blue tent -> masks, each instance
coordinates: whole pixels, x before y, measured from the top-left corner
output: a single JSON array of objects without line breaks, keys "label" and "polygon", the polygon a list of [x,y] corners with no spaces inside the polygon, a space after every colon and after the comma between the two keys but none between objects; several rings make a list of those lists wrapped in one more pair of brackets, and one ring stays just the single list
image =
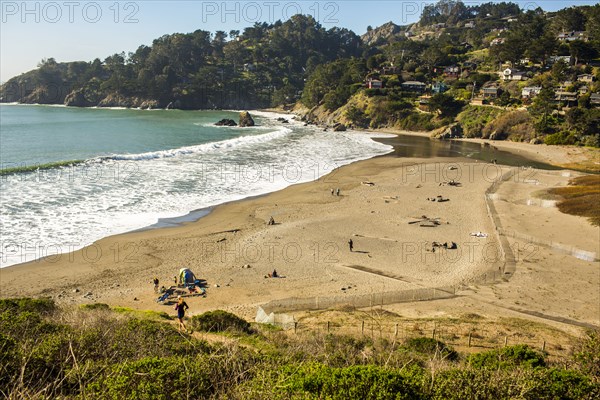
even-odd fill
[{"label": "blue tent", "polygon": [[181,268],[179,272],[179,284],[187,285],[188,284],[195,284],[196,278],[194,274],[190,269],[186,268]]}]

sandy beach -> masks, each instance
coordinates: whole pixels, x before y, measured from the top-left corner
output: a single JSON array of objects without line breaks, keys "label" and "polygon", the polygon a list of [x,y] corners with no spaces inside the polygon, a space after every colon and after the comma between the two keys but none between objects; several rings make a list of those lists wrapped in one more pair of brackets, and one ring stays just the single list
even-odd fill
[{"label": "sandy beach", "polygon": [[[449,288],[456,297],[429,302],[388,304],[383,306],[403,315],[452,315],[470,310],[492,316],[516,315],[560,325],[600,325],[600,281],[598,228],[591,226],[586,219],[560,213],[554,205],[537,200],[536,193],[547,188],[566,185],[579,172],[526,170],[460,159],[405,159],[383,156],[342,167],[317,181],[295,185],[271,194],[218,206],[200,220],[177,227],[147,230],[105,238],[84,249],[0,270],[0,296],[50,296],[63,305],[97,302],[140,309],[172,312],[171,308],[157,302],[151,279],[158,277],[161,285],[169,287],[181,267],[188,267],[207,282],[206,297],[187,295],[192,315],[219,308],[253,320],[258,306],[270,301],[321,297],[339,299],[339,304],[354,297],[427,288]],[[570,149],[510,144],[499,148],[540,154],[538,160],[574,161]],[[509,243],[516,260],[513,266],[507,265],[503,241]],[[511,178],[497,185],[494,194],[486,201],[486,190],[506,176]],[[488,201],[502,226],[493,223]],[[275,268],[281,278],[266,278]],[[271,216],[276,225],[266,225]],[[348,240],[352,239],[353,251],[349,250]],[[339,188],[340,195],[330,192]]]}]

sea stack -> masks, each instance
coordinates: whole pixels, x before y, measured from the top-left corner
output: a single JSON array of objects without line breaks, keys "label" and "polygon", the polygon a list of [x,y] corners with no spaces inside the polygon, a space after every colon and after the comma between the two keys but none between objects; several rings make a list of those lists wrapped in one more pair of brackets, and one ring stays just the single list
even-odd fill
[{"label": "sea stack", "polygon": [[241,127],[248,127],[253,126],[255,125],[254,121],[248,111],[244,111],[240,113],[239,118],[239,124],[237,124]]}]

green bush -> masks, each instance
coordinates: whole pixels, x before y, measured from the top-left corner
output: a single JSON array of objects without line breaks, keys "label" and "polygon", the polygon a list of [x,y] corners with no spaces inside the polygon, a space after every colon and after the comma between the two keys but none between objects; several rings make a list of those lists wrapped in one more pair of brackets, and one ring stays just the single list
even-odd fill
[{"label": "green bush", "polygon": [[80,307],[85,310],[110,310],[110,308],[108,304],[102,303],[94,303],[90,304],[82,304]]},{"label": "green bush", "polygon": [[580,340],[574,354],[574,360],[578,363],[579,369],[589,376],[593,377],[596,382],[600,382],[600,330],[596,329],[597,330],[590,330],[586,333],[586,337]]},{"label": "green bush", "polygon": [[487,123],[482,132],[482,137],[497,140],[504,140],[509,138],[515,141],[520,141],[529,140],[535,134],[535,130],[532,119],[527,111],[510,111],[501,115],[500,115],[493,120]]},{"label": "green bush", "polygon": [[566,131],[563,131],[548,135],[544,138],[544,143],[548,145],[571,145],[576,144],[577,140],[574,134]]},{"label": "green bush", "polygon": [[189,358],[178,357],[160,358],[152,357],[119,364],[114,364],[109,372],[87,386],[88,393],[101,398],[118,400],[125,399],[135,400],[140,399],[164,399],[209,398],[214,392],[213,386],[210,381],[207,369],[200,361]]},{"label": "green bush", "polygon": [[537,367],[542,367],[546,365],[543,355],[526,345],[517,345],[513,346],[508,346],[503,348],[481,353],[473,354],[468,357],[468,364],[475,368],[500,369],[521,366],[534,368]]},{"label": "green bush", "polygon": [[406,341],[403,347],[414,352],[430,356],[438,354],[443,358],[452,361],[458,360],[458,353],[451,347],[440,341],[431,338],[423,337],[411,338]]},{"label": "green bush", "polygon": [[470,138],[478,137],[482,137],[482,133],[485,126],[491,121],[503,113],[503,111],[493,107],[471,106],[467,106],[457,117],[458,120],[463,128],[463,135]]},{"label": "green bush", "polygon": [[222,310],[216,310],[197,315],[193,317],[190,324],[192,328],[200,331],[211,332],[217,332],[232,331],[250,334],[253,332],[249,323],[233,314]]},{"label": "green bush", "polygon": [[282,368],[280,375],[280,382],[286,384],[277,386],[282,388],[287,397],[317,399],[372,399],[376,400],[395,399],[420,399],[425,398],[420,391],[420,387],[415,382],[419,380],[409,376],[405,376],[400,370],[369,365],[363,366],[354,366],[343,368],[332,368],[320,364],[313,363],[300,366],[294,365]]},{"label": "green bush", "polygon": [[53,300],[46,298],[33,299],[31,298],[21,298],[19,299],[0,299],[0,314],[8,311],[16,313],[27,312],[33,312],[39,314],[48,314],[56,310],[56,306]]}]

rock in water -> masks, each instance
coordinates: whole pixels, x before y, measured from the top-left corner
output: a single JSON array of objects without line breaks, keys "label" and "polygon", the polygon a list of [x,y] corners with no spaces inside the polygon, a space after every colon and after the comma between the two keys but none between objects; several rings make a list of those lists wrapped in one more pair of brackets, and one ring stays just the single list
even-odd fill
[{"label": "rock in water", "polygon": [[239,118],[239,126],[242,127],[248,127],[253,126],[255,125],[254,121],[249,113],[250,112],[245,111],[240,113]]},{"label": "rock in water", "polygon": [[214,124],[217,126],[237,126],[237,125],[234,120],[228,119],[223,119],[218,122]]},{"label": "rock in water", "polygon": [[339,123],[334,126],[334,132],[342,132],[347,130],[346,126],[343,124]]}]

